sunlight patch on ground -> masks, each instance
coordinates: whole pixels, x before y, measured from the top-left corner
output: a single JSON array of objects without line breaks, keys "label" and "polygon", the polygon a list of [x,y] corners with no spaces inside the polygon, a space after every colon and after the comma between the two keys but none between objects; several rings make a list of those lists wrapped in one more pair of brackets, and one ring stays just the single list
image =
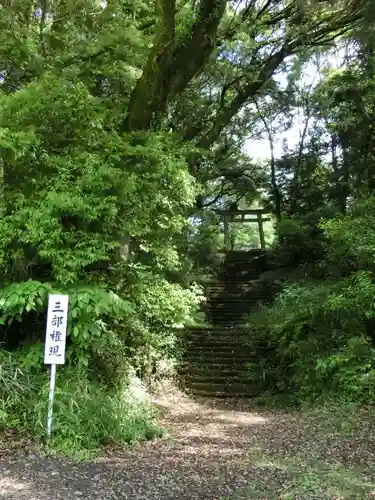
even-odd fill
[{"label": "sunlight patch on ground", "polygon": [[29,489],[29,486],[25,484],[18,481],[14,480],[11,478],[0,478],[0,497],[5,496],[3,497],[10,495],[10,494],[14,495],[17,492],[24,492]]},{"label": "sunlight patch on ground", "polygon": [[263,424],[267,422],[266,418],[256,414],[249,413],[235,412],[230,413],[224,413],[216,415],[214,419],[221,420],[226,423],[231,423],[241,425],[241,426],[246,425],[256,425]]}]

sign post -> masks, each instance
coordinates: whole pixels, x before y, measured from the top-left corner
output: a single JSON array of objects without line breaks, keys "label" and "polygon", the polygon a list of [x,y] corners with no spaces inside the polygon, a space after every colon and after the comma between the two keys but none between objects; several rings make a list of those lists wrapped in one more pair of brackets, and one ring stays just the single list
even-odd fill
[{"label": "sign post", "polygon": [[67,323],[68,303],[69,295],[49,295],[47,318],[45,346],[44,359],[44,364],[51,364],[50,375],[50,382],[48,408],[46,427],[47,440],[50,440],[52,428],[53,404],[56,375],[56,365],[65,363],[65,354]]}]

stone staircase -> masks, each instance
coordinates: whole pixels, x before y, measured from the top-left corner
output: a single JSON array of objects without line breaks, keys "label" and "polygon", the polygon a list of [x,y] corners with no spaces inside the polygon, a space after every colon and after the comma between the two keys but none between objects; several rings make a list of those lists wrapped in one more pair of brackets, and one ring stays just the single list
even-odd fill
[{"label": "stone staircase", "polygon": [[217,281],[209,285],[207,296],[206,315],[212,327],[190,329],[183,334],[184,348],[184,357],[180,367],[180,379],[184,387],[197,396],[228,397],[251,397],[260,393],[260,385],[251,380],[248,364],[257,362],[257,353],[263,346],[255,346],[249,335],[248,330],[240,325],[244,315],[250,313],[262,301],[270,298],[270,290],[265,290],[255,286],[255,282],[267,267],[267,252],[254,250],[250,252],[232,252],[227,255],[226,259],[219,272]]}]

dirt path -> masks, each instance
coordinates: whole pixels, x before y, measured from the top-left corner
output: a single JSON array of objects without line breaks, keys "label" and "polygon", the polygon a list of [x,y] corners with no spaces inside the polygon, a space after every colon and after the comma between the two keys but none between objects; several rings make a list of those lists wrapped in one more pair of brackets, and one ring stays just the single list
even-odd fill
[{"label": "dirt path", "polygon": [[375,432],[370,415],[354,415],[349,418],[330,413],[307,416],[291,412],[251,412],[250,402],[224,403],[196,403],[185,399],[177,402],[162,402],[165,409],[165,423],[170,429],[170,434],[164,439],[139,445],[123,453],[101,458],[91,463],[77,463],[67,460],[43,457],[33,453],[23,456],[12,453],[0,457],[0,499],[31,500],[113,499],[142,500],[234,500],[279,498],[290,499],[373,498],[375,494]]}]

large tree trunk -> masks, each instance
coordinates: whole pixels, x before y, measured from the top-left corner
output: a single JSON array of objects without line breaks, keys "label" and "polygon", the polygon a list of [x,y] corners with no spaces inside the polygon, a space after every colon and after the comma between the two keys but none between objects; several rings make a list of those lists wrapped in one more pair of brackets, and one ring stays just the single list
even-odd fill
[{"label": "large tree trunk", "polygon": [[146,66],[132,93],[126,119],[123,125],[123,131],[133,131],[147,129],[155,118],[165,110],[168,100],[184,90],[192,79],[204,68],[215,47],[218,27],[224,13],[227,2],[226,0],[201,0],[196,21],[187,37],[181,41],[176,39],[175,32],[175,18],[176,0],[157,0],[157,14],[156,35],[153,49],[150,53]]}]

